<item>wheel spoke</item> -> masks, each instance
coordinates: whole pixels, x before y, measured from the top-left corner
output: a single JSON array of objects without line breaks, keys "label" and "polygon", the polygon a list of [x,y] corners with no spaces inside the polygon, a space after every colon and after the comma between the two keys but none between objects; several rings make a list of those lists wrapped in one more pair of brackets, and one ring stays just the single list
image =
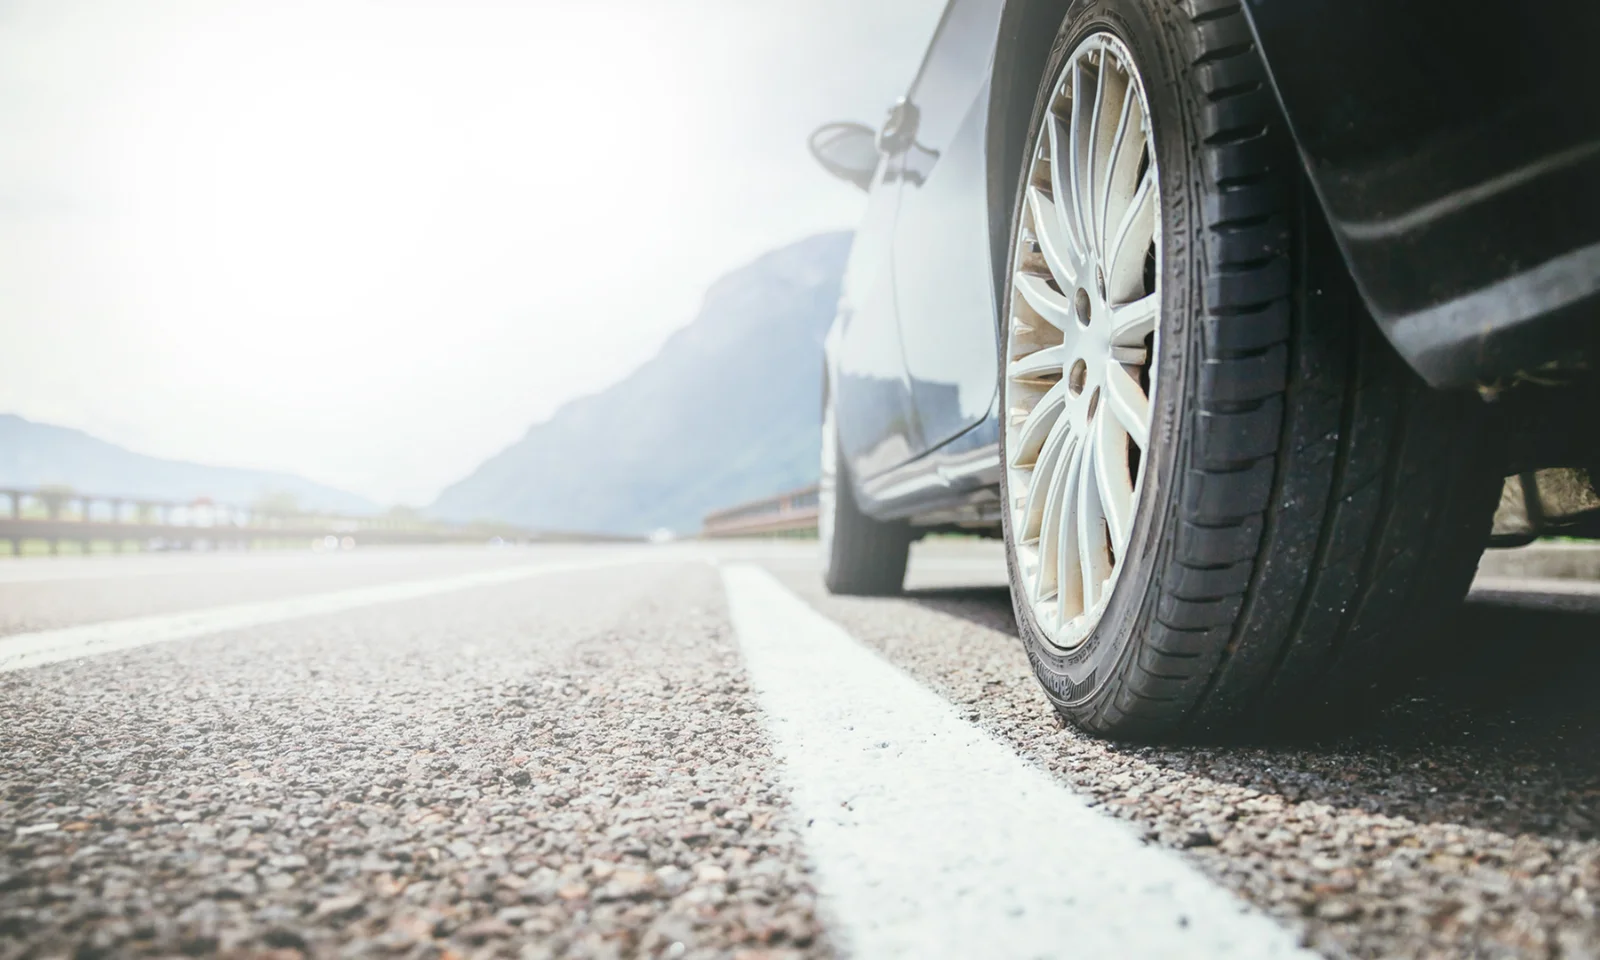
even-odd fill
[{"label": "wheel spoke", "polygon": [[1125,89],[1122,114],[1110,150],[1110,160],[1106,168],[1101,188],[1104,192],[1100,241],[1102,250],[1109,250],[1114,236],[1106,236],[1112,227],[1120,225],[1141,182],[1140,167],[1148,144],[1142,108],[1131,81]]},{"label": "wheel spoke", "polygon": [[1096,425],[1092,429],[1095,444],[1094,471],[1103,514],[1114,549],[1120,549],[1129,530],[1133,509],[1133,484],[1127,467],[1128,435],[1108,417],[1098,417]]},{"label": "wheel spoke", "polygon": [[1070,422],[1068,417],[1058,417],[1042,446],[1028,480],[1028,488],[1024,502],[1023,516],[1024,521],[1021,527],[1021,539],[1024,543],[1036,541],[1042,536],[1042,517],[1050,488],[1058,475],[1057,470],[1061,451],[1071,437]]},{"label": "wheel spoke", "polygon": [[1110,343],[1115,346],[1144,346],[1144,339],[1154,331],[1159,303],[1157,294],[1150,294],[1132,302],[1112,308],[1112,323],[1110,333]]},{"label": "wheel spoke", "polygon": [[1014,285],[1028,306],[1043,320],[1064,333],[1075,333],[1077,326],[1073,316],[1073,306],[1068,298],[1052,289],[1045,278],[1020,273],[1015,276]]},{"label": "wheel spoke", "polygon": [[1081,63],[1075,61],[1072,67],[1072,113],[1069,126],[1068,173],[1068,189],[1071,195],[1070,203],[1081,248],[1089,258],[1099,254],[1089,234],[1082,199],[1083,190],[1079,188],[1083,182],[1082,129],[1085,122],[1083,114],[1090,107],[1084,103],[1084,71]]},{"label": "wheel spoke", "polygon": [[1150,417],[1149,400],[1141,386],[1122,364],[1113,361],[1107,363],[1104,375],[1105,397],[1104,405],[1109,408],[1120,429],[1142,450],[1148,448],[1149,421]]},{"label": "wheel spoke", "polygon": [[1082,262],[1087,256],[1082,238],[1078,234],[1073,215],[1073,198],[1070,186],[1070,164],[1067,157],[1069,151],[1063,144],[1064,137],[1061,131],[1061,119],[1052,112],[1047,112],[1045,125],[1049,144],[1050,156],[1051,203],[1061,236],[1066,239],[1066,247],[1057,246],[1058,252],[1065,254],[1069,252],[1073,263]]},{"label": "wheel spoke", "polygon": [[1108,297],[1113,302],[1131,299],[1144,293],[1144,256],[1153,238],[1155,206],[1155,189],[1153,172],[1147,170],[1131,202],[1123,214],[1111,245],[1104,259]]},{"label": "wheel spoke", "polygon": [[1105,548],[1105,523],[1098,493],[1098,485],[1093,479],[1095,455],[1093,443],[1084,444],[1084,454],[1079,463],[1077,486],[1076,535],[1084,609],[1088,609],[1096,600],[1099,586],[1109,573],[1110,563]]},{"label": "wheel spoke", "polygon": [[1067,384],[1063,381],[1052,386],[1038,401],[1027,415],[1017,432],[1017,443],[1011,453],[1013,467],[1023,467],[1035,462],[1045,439],[1056,419],[1063,414],[1067,397]]},{"label": "wheel spoke", "polygon": [[834,514],[836,507],[838,453],[837,449],[836,418],[833,402],[830,398],[825,404],[823,412],[820,473],[818,487],[818,538],[825,560],[829,558],[833,537]]},{"label": "wheel spoke", "polygon": [[1058,374],[1062,372],[1067,349],[1065,345],[1057,345],[1038,350],[1028,355],[1013,361],[1008,366],[1006,375],[1013,380],[1039,379],[1042,375],[1053,373]]},{"label": "wheel spoke", "polygon": [[[1132,84],[1128,83],[1123,86],[1118,122],[1113,136],[1103,174],[1099,179],[1099,199],[1098,204],[1099,218],[1096,227],[1100,245],[1104,249],[1107,239],[1105,233],[1112,213],[1113,190],[1126,153],[1131,152],[1125,148],[1134,106],[1137,100]],[[1106,68],[1102,66],[1102,77]]]},{"label": "wheel spoke", "polygon": [[1035,236],[1046,265],[1057,282],[1063,289],[1069,289],[1076,286],[1078,253],[1073,249],[1070,233],[1055,202],[1036,186],[1029,186],[1027,195]]},{"label": "wheel spoke", "polygon": [[1075,508],[1087,444],[1076,441],[1069,449],[1053,487],[1061,506],[1058,513],[1046,516],[1046,522],[1055,521],[1051,528],[1055,534],[1048,548],[1041,542],[1041,563],[1047,563],[1054,568],[1058,621],[1063,624],[1086,609],[1083,599],[1076,525],[1079,511]]},{"label": "wheel spoke", "polygon": [[1042,605],[1054,597],[1058,589],[1058,577],[1056,566],[1052,561],[1053,553],[1047,552],[1053,549],[1053,532],[1060,508],[1058,497],[1048,495],[1041,516],[1041,534],[1038,542],[1039,550],[1038,559],[1034,567],[1032,581],[1029,587],[1036,602]]},{"label": "wheel spoke", "polygon": [[1095,89],[1086,136],[1086,156],[1082,180],[1074,183],[1076,191],[1081,197],[1085,214],[1084,225],[1091,238],[1091,247],[1097,251],[1104,250],[1103,233],[1096,210],[1096,191],[1094,187],[1098,179],[1096,174],[1100,159],[1101,115],[1105,104],[1106,84],[1108,69],[1107,54],[1102,51],[1100,66],[1095,78]]}]

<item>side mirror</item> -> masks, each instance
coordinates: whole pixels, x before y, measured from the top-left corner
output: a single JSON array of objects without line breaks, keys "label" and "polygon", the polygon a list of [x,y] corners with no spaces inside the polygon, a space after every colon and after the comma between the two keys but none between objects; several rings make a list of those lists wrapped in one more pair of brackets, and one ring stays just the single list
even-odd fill
[{"label": "side mirror", "polygon": [[827,172],[864,190],[869,188],[879,161],[876,131],[862,124],[851,122],[836,122],[823,125],[809,136],[808,145],[811,154]]}]

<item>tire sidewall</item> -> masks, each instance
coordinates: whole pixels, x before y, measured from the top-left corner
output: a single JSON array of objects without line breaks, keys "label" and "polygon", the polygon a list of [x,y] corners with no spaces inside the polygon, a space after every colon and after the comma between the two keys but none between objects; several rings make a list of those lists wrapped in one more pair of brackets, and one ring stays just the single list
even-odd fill
[{"label": "tire sidewall", "polygon": [[1072,5],[1059,31],[1035,98],[1023,154],[1024,166],[1012,207],[1000,342],[1000,388],[1004,396],[1009,315],[1021,205],[1044,109],[1067,57],[1087,34],[1106,29],[1126,45],[1141,74],[1152,119],[1151,133],[1159,175],[1162,272],[1160,329],[1151,433],[1133,528],[1109,601],[1094,631],[1077,648],[1062,649],[1049,641],[1032,616],[1014,550],[1004,424],[1001,430],[1003,528],[1013,604],[1019,632],[1037,677],[1056,706],[1073,719],[1092,728],[1104,705],[1115,697],[1127,664],[1156,613],[1157,579],[1177,527],[1175,491],[1179,488],[1179,465],[1187,459],[1187,443],[1180,426],[1190,405],[1193,335],[1199,292],[1192,289],[1200,241],[1193,228],[1195,162],[1190,149],[1194,126],[1178,93],[1183,83],[1181,51],[1173,51],[1170,38],[1182,31],[1165,31],[1155,18],[1161,15],[1135,0],[1093,0]]}]

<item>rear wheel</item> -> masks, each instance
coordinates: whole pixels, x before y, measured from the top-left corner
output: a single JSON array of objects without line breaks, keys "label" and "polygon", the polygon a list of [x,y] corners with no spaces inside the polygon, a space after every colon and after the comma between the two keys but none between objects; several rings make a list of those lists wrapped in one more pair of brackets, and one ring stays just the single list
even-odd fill
[{"label": "rear wheel", "polygon": [[1500,487],[1484,438],[1473,434],[1474,399],[1429,392],[1375,333],[1303,183],[1238,3],[1215,0],[1098,0],[1078,5],[1062,26],[1037,99],[1013,222],[1002,392],[1006,541],[1018,624],[1036,673],[1061,713],[1093,731],[1130,737],[1183,737],[1256,719],[1298,719],[1370,702],[1438,616],[1466,592]]},{"label": "rear wheel", "polygon": [[897,593],[902,589],[912,536],[907,523],[877,521],[861,512],[839,453],[836,425],[832,401],[830,397],[825,404],[822,435],[822,453],[819,486],[819,539],[822,555],[824,582],[829,591],[837,594],[882,595]]}]

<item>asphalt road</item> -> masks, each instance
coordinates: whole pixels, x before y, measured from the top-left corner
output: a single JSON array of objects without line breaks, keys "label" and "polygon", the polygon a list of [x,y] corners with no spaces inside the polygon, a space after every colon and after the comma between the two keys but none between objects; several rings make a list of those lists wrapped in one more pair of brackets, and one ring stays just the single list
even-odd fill
[{"label": "asphalt road", "polygon": [[1600,616],[1579,590],[1546,602],[1497,579],[1446,628],[1439,673],[1370,729],[1333,742],[1163,748],[1115,746],[1062,727],[1035,688],[1019,645],[993,544],[920,544],[904,598],[832,598],[821,591],[810,547],[798,544],[354,552],[33,560],[0,565],[0,957],[195,955],[802,957],[821,956],[1289,956],[1301,945],[1325,956],[1600,957],[1600,697]]}]

